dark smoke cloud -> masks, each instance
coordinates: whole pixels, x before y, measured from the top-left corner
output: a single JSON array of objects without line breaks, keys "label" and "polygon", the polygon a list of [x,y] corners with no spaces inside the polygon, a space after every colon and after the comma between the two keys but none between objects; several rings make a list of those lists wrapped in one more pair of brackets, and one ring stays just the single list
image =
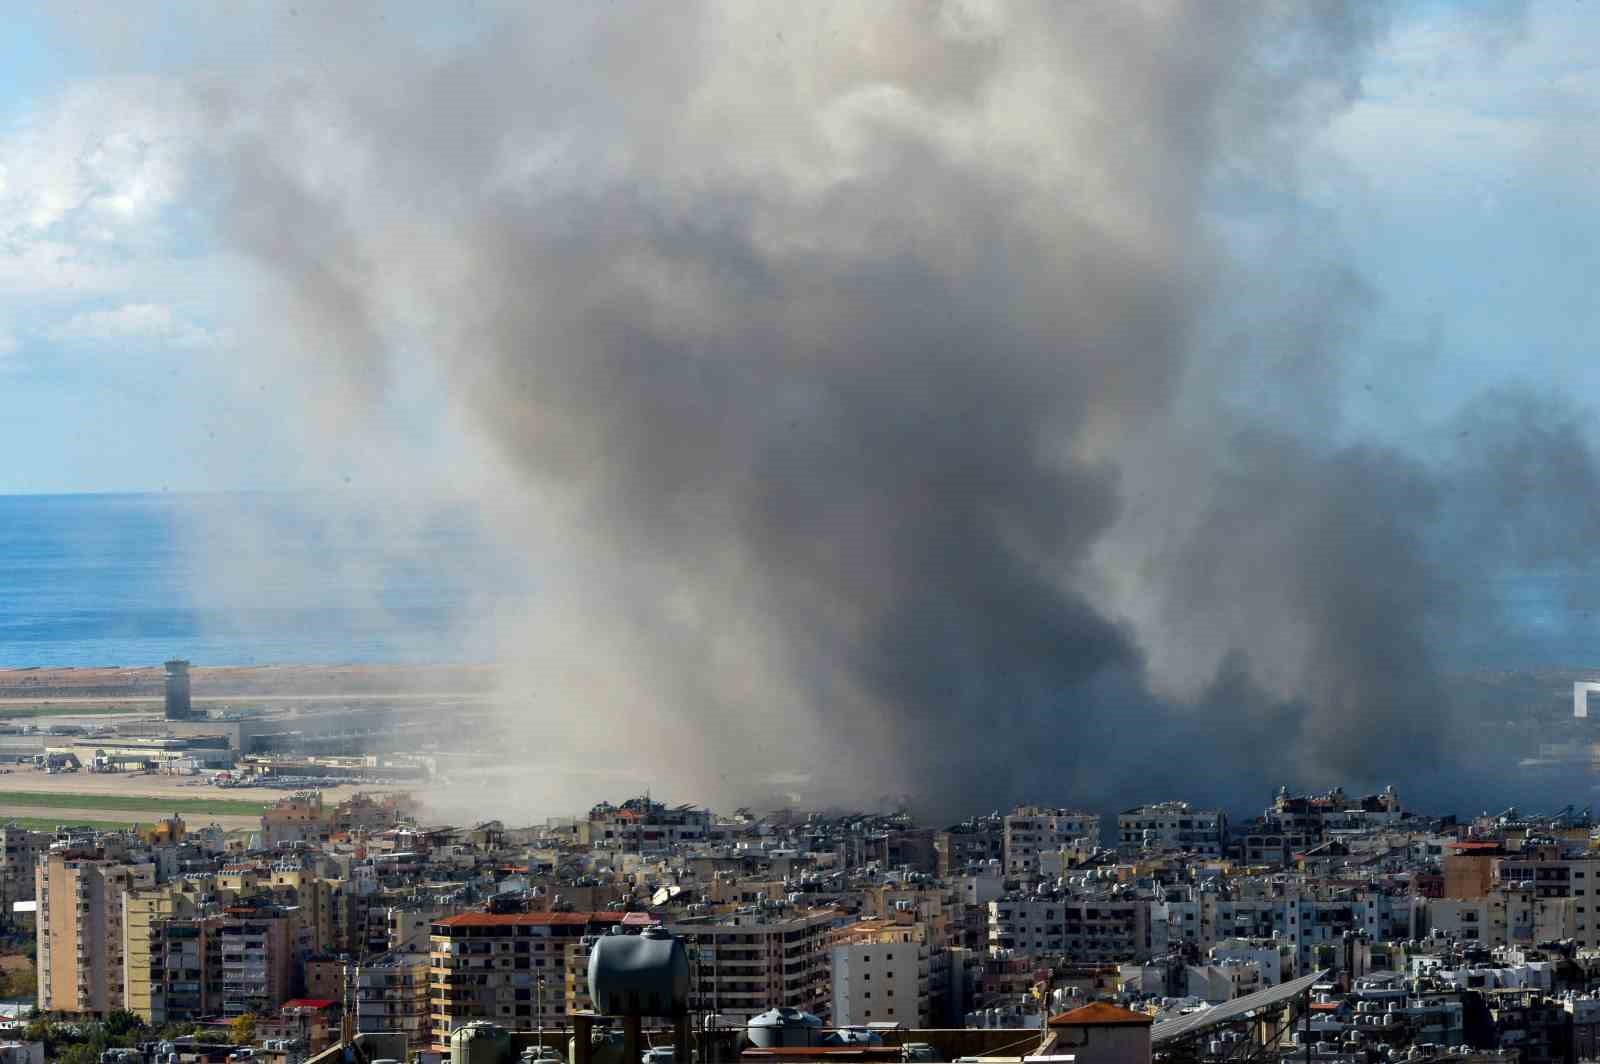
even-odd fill
[{"label": "dark smoke cloud", "polygon": [[[466,490],[500,536],[525,545],[541,591],[537,609],[485,621],[508,662],[505,749],[531,760],[524,793],[578,804],[631,777],[678,798],[728,803],[792,793],[819,805],[905,792],[942,815],[1033,799],[1109,804],[1174,795],[1253,806],[1277,785],[1398,785],[1440,802],[1474,798],[1490,763],[1441,680],[1441,650],[1484,619],[1472,584],[1485,567],[1580,553],[1594,518],[1567,525],[1571,490],[1595,478],[1583,435],[1504,395],[1470,410],[1434,454],[1344,440],[1337,402],[1344,353],[1376,297],[1273,203],[1293,202],[1304,143],[1351,99],[1381,24],[1361,5],[926,4],[736,5],[513,10],[464,43],[416,45],[339,7],[271,42],[294,66],[205,87],[230,194],[220,216],[224,238],[262,266],[271,359],[291,359],[328,417],[307,448],[371,444],[398,377],[423,366],[481,454]],[[1243,211],[1272,261],[1240,262],[1223,232]],[[547,780],[581,762],[593,773],[566,793]]]}]

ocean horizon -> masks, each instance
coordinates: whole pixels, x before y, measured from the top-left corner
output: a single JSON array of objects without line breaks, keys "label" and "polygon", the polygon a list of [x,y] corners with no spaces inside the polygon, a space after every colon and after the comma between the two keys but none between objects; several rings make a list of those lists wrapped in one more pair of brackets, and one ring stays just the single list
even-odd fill
[{"label": "ocean horizon", "polygon": [[458,510],[406,515],[403,522],[378,504],[263,492],[155,493],[0,495],[0,668],[142,666],[181,656],[201,665],[431,663],[483,660],[468,634],[473,620],[488,606],[520,592],[507,586],[505,566]]}]

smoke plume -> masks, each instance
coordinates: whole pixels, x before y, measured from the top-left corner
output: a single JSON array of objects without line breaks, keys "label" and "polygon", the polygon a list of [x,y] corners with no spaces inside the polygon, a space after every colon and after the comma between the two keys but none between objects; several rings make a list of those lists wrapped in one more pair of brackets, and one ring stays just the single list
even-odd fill
[{"label": "smoke plume", "polygon": [[[500,745],[522,770],[485,799],[581,803],[638,780],[681,801],[837,804],[902,793],[946,816],[1032,798],[1094,805],[1177,796],[1253,806],[1278,785],[1399,786],[1421,803],[1470,800],[1493,766],[1486,726],[1457,709],[1441,679],[1463,637],[1501,622],[1474,585],[1527,559],[1578,558],[1594,524],[1594,467],[1572,411],[1529,394],[1488,396],[1412,451],[1353,436],[1338,409],[1347,349],[1375,298],[1320,238],[1270,208],[1297,195],[1306,143],[1359,94],[1362,67],[1385,27],[1359,4],[742,4],[515,7],[456,40],[428,40],[340,5],[277,26],[265,50],[291,62],[195,86],[214,128],[223,240],[261,269],[258,360],[309,404],[307,455],[360,454],[396,494],[458,497],[530,567],[535,604],[484,617],[484,637],[507,666]],[[393,428],[407,407],[425,408],[462,459],[448,485],[409,475]]]}]

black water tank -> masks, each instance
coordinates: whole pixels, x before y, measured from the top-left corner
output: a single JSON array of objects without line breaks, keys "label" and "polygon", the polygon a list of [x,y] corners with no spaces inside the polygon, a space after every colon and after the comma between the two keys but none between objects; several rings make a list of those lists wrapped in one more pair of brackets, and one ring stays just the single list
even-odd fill
[{"label": "black water tank", "polygon": [[589,962],[589,985],[596,1012],[612,1016],[680,1016],[687,1012],[690,976],[687,952],[682,941],[662,928],[651,926],[638,935],[612,933],[601,937],[594,947]]}]

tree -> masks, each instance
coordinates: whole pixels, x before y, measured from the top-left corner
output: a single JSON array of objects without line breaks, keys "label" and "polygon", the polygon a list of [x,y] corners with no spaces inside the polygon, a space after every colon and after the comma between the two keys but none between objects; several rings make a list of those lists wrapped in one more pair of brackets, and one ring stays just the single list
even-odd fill
[{"label": "tree", "polygon": [[107,1033],[114,1041],[137,1035],[144,1031],[146,1026],[142,1018],[137,1014],[125,1009],[119,1009],[110,1013],[104,1024]]},{"label": "tree", "polygon": [[233,1020],[230,1025],[231,1038],[235,1045],[247,1045],[253,1043],[255,1039],[257,1018],[253,1013],[244,1013]]}]

